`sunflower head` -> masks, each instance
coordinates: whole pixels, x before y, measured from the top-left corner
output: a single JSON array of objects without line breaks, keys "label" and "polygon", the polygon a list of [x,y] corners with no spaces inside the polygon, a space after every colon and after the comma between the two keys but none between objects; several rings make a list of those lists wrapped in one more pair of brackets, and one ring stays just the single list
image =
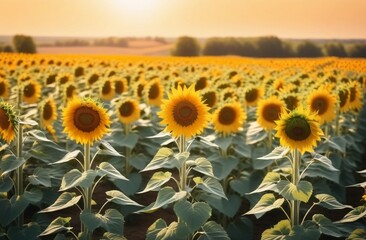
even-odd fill
[{"label": "sunflower head", "polygon": [[110,119],[107,113],[106,109],[103,108],[100,103],[88,98],[84,99],[75,98],[67,104],[62,113],[63,119],[64,132],[68,134],[69,138],[76,141],[78,143],[85,144],[87,143],[92,144],[94,141],[99,140],[108,132],[110,124]]},{"label": "sunflower head", "polygon": [[141,99],[143,96],[143,91],[145,87],[146,83],[147,82],[143,79],[139,79],[135,85],[134,92],[135,96],[137,99]]},{"label": "sunflower head", "polygon": [[139,103],[137,100],[129,98],[126,98],[118,104],[116,109],[119,120],[124,124],[129,124],[133,122],[138,120],[140,117],[140,110]]},{"label": "sunflower head", "polygon": [[7,99],[9,96],[9,91],[10,85],[8,80],[4,78],[0,77],[0,98]]},{"label": "sunflower head", "polygon": [[299,106],[299,107],[292,111],[288,113],[286,112],[282,114],[280,118],[276,123],[277,125],[275,129],[277,131],[275,136],[280,139],[280,145],[288,147],[291,149],[298,149],[302,154],[306,151],[313,152],[313,147],[315,147],[323,134],[319,124],[319,116],[315,113],[308,110],[304,110],[303,106]]},{"label": "sunflower head", "polygon": [[15,137],[15,133],[17,124],[17,120],[16,120],[14,108],[10,104],[6,102],[0,101],[0,134],[2,138],[3,139],[8,143],[10,143]]},{"label": "sunflower head", "polygon": [[67,83],[73,82],[74,80],[74,76],[68,73],[64,73],[62,74],[58,74],[56,80],[59,85],[63,85]]},{"label": "sunflower head", "polygon": [[276,127],[276,125],[275,121],[279,120],[281,113],[282,115],[285,111],[285,103],[281,100],[274,96],[270,97],[270,98],[259,101],[257,111],[257,122],[265,129],[272,129]]},{"label": "sunflower head", "polygon": [[353,80],[349,86],[349,107],[350,109],[359,110],[362,108],[362,93],[361,88],[358,82]]},{"label": "sunflower head", "polygon": [[161,124],[166,124],[166,131],[171,132],[174,137],[184,136],[187,138],[191,138],[191,137],[201,133],[208,124],[210,119],[209,108],[203,102],[200,97],[199,93],[194,90],[194,86],[193,85],[188,88],[186,87],[174,89],[168,95],[168,99],[164,99],[161,106],[161,110],[158,114],[160,118],[162,118]]},{"label": "sunflower head", "polygon": [[55,102],[53,98],[48,98],[40,103],[39,106],[40,112],[40,116],[43,126],[50,125],[57,119],[57,110]]},{"label": "sunflower head", "polygon": [[340,87],[337,92],[338,92],[338,96],[339,108],[340,112],[346,112],[349,108],[349,89],[348,91],[347,87]]},{"label": "sunflower head", "polygon": [[251,87],[247,89],[244,94],[245,102],[247,106],[256,106],[256,105],[261,97],[263,96],[263,88],[261,87]]},{"label": "sunflower head", "polygon": [[65,102],[66,101],[70,100],[76,97],[77,95],[77,89],[74,83],[69,83],[65,85],[63,89],[63,94]]},{"label": "sunflower head", "polygon": [[205,76],[200,77],[194,84],[195,88],[195,91],[198,91],[204,89],[208,86],[209,82],[208,78]]},{"label": "sunflower head", "polygon": [[87,83],[90,87],[91,86],[97,82],[100,78],[100,75],[98,73],[94,72],[90,74],[87,79]]},{"label": "sunflower head", "polygon": [[126,78],[116,78],[114,79],[114,83],[115,93],[117,94],[121,94],[128,91],[128,83]]},{"label": "sunflower head", "polygon": [[208,90],[203,90],[201,93],[202,99],[206,105],[210,108],[212,108],[216,105],[218,101],[218,97],[216,92],[214,90],[206,89]]},{"label": "sunflower head", "polygon": [[323,123],[332,121],[335,117],[336,97],[332,94],[323,88],[321,88],[311,93],[308,98],[308,105],[310,109],[310,111],[315,112],[319,115],[321,124]]},{"label": "sunflower head", "polygon": [[152,106],[160,106],[160,105],[162,101],[164,89],[162,84],[159,78],[154,78],[154,79],[149,81],[146,85],[144,89],[144,93],[145,97],[144,97],[148,104]]},{"label": "sunflower head", "polygon": [[284,79],[280,78],[278,78],[273,82],[273,86],[274,90],[279,91],[284,88],[286,83],[285,83]]},{"label": "sunflower head", "polygon": [[115,94],[114,86],[113,81],[109,79],[105,79],[102,83],[101,87],[100,88],[100,94],[101,98],[108,101],[113,99]]},{"label": "sunflower head", "polygon": [[214,112],[213,116],[213,120],[214,128],[216,132],[221,133],[225,136],[229,134],[235,133],[239,131],[241,127],[242,127],[246,117],[245,113],[240,103],[236,101],[235,102],[227,103],[220,107]]},{"label": "sunflower head", "polygon": [[292,93],[290,94],[284,94],[282,98],[280,98],[284,101],[287,110],[291,111],[298,107],[300,100],[298,94]]},{"label": "sunflower head", "polygon": [[27,103],[27,104],[31,104],[36,103],[39,99],[41,95],[41,84],[38,82],[34,80],[28,80],[22,84],[22,94],[23,92],[22,98],[23,96],[23,101]]}]

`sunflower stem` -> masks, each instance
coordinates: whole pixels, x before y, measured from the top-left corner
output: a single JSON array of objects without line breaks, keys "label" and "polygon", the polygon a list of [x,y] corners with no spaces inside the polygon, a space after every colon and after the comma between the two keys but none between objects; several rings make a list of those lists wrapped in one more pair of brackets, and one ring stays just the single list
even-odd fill
[{"label": "sunflower stem", "polygon": [[337,106],[336,111],[335,127],[335,131],[334,135],[337,136],[339,135],[339,122],[340,114],[340,110],[339,106]]},{"label": "sunflower stem", "polygon": [[[23,180],[23,168],[24,164],[23,164],[17,168],[16,171],[16,186],[15,193],[17,197],[17,198],[22,195],[24,191]],[[20,122],[18,122],[17,142],[16,141],[17,147],[17,154],[16,156],[19,162],[21,160],[23,151],[23,133],[22,126]],[[21,213],[17,219],[17,225],[18,227],[22,227],[24,220],[24,213]]]},{"label": "sunflower stem", "polygon": [[[179,173],[180,173],[180,190],[183,191],[186,189],[187,173],[186,164],[186,160],[184,160],[184,161],[181,165]],[[186,139],[184,135],[181,135],[179,138],[179,142],[178,146],[179,150],[179,153],[183,153],[186,149],[186,145],[187,145]]]},{"label": "sunflower stem", "polygon": [[[300,162],[301,156],[300,152],[296,149],[292,150],[292,158],[293,162],[292,171],[292,184],[293,184],[297,187],[299,182],[300,168]],[[292,227],[299,225],[299,219],[300,201],[298,200],[291,200],[291,206],[290,213]]]},{"label": "sunflower stem", "polygon": [[[125,172],[127,176],[129,175],[132,169],[131,168],[129,160],[130,160],[131,154],[131,150],[130,148],[126,146],[125,151]],[[130,124],[124,124],[124,128],[126,137],[129,135],[130,129]]]},{"label": "sunflower stem", "polygon": [[[85,200],[84,199],[85,204],[84,207],[83,212],[91,212],[92,200],[92,188],[90,187],[85,187],[87,188],[83,188]],[[84,145],[84,172],[86,172],[91,169],[90,159],[90,144],[89,142],[85,144]],[[85,224],[82,224],[82,228],[85,234],[86,238],[87,239],[91,239],[92,233]]]},{"label": "sunflower stem", "polygon": [[[268,152],[270,153],[272,151],[273,145],[272,133],[272,129],[269,129],[267,133],[268,133]],[[272,170],[271,163],[269,166],[268,164],[267,171],[267,172],[271,172]]]}]

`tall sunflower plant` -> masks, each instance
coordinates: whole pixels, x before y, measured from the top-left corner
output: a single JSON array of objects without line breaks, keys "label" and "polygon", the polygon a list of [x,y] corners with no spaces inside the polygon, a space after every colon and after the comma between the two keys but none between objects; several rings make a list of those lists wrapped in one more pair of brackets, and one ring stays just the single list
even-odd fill
[{"label": "tall sunflower plant", "polygon": [[[75,99],[69,102],[62,112],[64,131],[70,139],[83,146],[83,151],[76,149],[65,154],[61,159],[51,162],[50,165],[58,166],[63,165],[71,166],[71,161],[75,163],[71,169],[63,175],[59,187],[60,194],[55,201],[37,213],[41,214],[55,212],[71,207],[79,210],[81,227],[80,232],[77,234],[72,231],[73,227],[70,227],[71,217],[58,217],[52,221],[44,231],[38,236],[59,235],[71,235],[78,239],[92,239],[94,230],[102,227],[105,231],[104,236],[118,236],[123,237],[124,216],[117,209],[113,208],[104,209],[109,204],[142,206],[129,198],[122,192],[117,190],[105,191],[107,200],[99,209],[95,209],[96,202],[93,199],[93,195],[97,189],[98,184],[102,183],[105,178],[111,181],[118,180],[128,181],[128,179],[117,170],[112,164],[107,161],[109,157],[117,157],[122,158],[123,156],[118,152],[107,142],[101,139],[109,132],[110,120],[108,113],[99,102],[89,98],[84,99]],[[91,151],[97,141],[100,141],[95,151]]]},{"label": "tall sunflower plant", "polygon": [[[263,194],[258,202],[247,212],[243,215],[254,215],[258,218],[262,217],[265,213],[276,209],[281,211],[285,219],[280,221],[271,228],[266,230],[262,234],[262,239],[276,239],[280,238],[307,239],[319,239],[321,235],[328,235],[334,237],[343,237],[348,235],[348,229],[342,225],[342,221],[334,222],[329,218],[322,214],[313,213],[312,209],[316,206],[331,210],[336,210],[354,208],[351,206],[345,205],[338,201],[336,197],[329,194],[320,192],[312,185],[317,183],[318,178],[336,174],[340,171],[334,167],[331,160],[325,156],[315,152],[314,149],[324,134],[320,127],[318,114],[300,106],[292,111],[281,114],[280,120],[276,120],[275,135],[279,140],[280,146],[277,147],[270,153],[258,159],[264,161],[275,161],[278,167],[267,173],[263,180],[256,189],[248,194]],[[311,201],[315,200],[311,205]]]},{"label": "tall sunflower plant", "polygon": [[[173,205],[173,209],[177,219],[168,225],[163,219],[158,219],[148,228],[146,236],[149,239],[159,239],[163,234],[166,238],[179,239],[188,239],[209,236],[216,234],[222,239],[229,239],[228,235],[221,225],[214,221],[210,221],[212,210],[211,206],[205,201],[203,196],[208,194],[216,197],[216,199],[228,199],[220,183],[214,175],[211,163],[206,158],[191,154],[190,149],[195,138],[204,131],[211,117],[208,111],[208,107],[203,103],[198,92],[195,91],[193,86],[187,87],[180,86],[168,94],[168,99],[164,99],[158,114],[162,120],[160,124],[165,125],[164,132],[168,133],[172,139],[167,146],[164,146],[159,149],[153,158],[141,172],[155,171],[144,189],[138,193],[142,194],[151,191],[158,191],[156,201],[144,208],[138,211],[138,213],[150,213],[156,211],[157,209]],[[175,183],[177,188],[173,188],[170,183]],[[162,132],[159,136],[165,137],[167,135]]]}]

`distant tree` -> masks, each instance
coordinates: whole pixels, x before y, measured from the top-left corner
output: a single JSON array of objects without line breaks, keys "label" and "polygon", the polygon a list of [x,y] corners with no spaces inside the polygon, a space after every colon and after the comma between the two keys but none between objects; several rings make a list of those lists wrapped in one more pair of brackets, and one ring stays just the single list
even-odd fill
[{"label": "distant tree", "polygon": [[15,35],[13,38],[13,44],[16,52],[23,53],[35,53],[37,52],[35,43],[34,42],[32,37],[31,36],[21,35]]},{"label": "distant tree", "polygon": [[366,44],[356,44],[352,46],[351,46],[349,50],[349,56],[353,58],[366,58]]},{"label": "distant tree", "polygon": [[325,50],[327,56],[344,57],[346,57],[348,56],[346,51],[343,45],[344,44],[338,43],[329,43],[324,46]]},{"label": "distant tree", "polygon": [[314,43],[309,41],[307,41],[300,43],[297,47],[297,56],[300,57],[319,57],[323,56],[323,54],[321,48]]},{"label": "distant tree", "polygon": [[14,52],[12,47],[9,45],[7,45],[2,48],[2,52],[5,52],[9,53]]},{"label": "distant tree", "polygon": [[238,55],[242,56],[253,57],[258,56],[258,52],[257,49],[253,43],[248,41],[241,41],[240,48],[238,54]]},{"label": "distant tree", "polygon": [[286,57],[286,55],[283,47],[283,43],[278,37],[272,36],[268,36],[270,37],[263,37],[259,38],[257,42],[259,57]]},{"label": "distant tree", "polygon": [[225,42],[222,38],[210,38],[206,40],[206,41],[202,51],[202,54],[208,56],[220,56],[227,55],[228,53]]},{"label": "distant tree", "polygon": [[183,36],[178,38],[174,48],[172,51],[172,55],[177,56],[196,56],[200,55],[200,46],[197,40],[194,38],[187,36]]}]

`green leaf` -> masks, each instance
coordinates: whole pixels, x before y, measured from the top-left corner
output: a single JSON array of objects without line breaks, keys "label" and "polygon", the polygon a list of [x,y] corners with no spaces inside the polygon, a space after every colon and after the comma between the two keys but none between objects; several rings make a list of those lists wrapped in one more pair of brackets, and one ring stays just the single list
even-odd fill
[{"label": "green leaf", "polygon": [[118,146],[127,147],[130,149],[133,149],[138,141],[139,137],[140,136],[136,134],[131,132],[127,135],[120,131],[114,131],[112,135],[112,143]]},{"label": "green leaf", "polygon": [[358,228],[353,231],[352,231],[350,235],[347,239],[348,240],[362,240],[366,239],[366,229],[365,229]]},{"label": "green leaf", "polygon": [[366,206],[359,206],[352,210],[343,217],[344,218],[336,222],[337,223],[344,223],[357,221],[357,220],[366,216]]},{"label": "green leaf", "polygon": [[212,165],[211,162],[206,159],[206,158],[201,157],[199,158],[198,158],[194,161],[196,165],[193,169],[194,170],[207,176],[215,178],[215,174],[214,176]]},{"label": "green leaf", "polygon": [[215,139],[215,143],[222,149],[225,151],[227,151],[228,147],[231,145],[232,141],[232,136],[227,136],[229,137],[218,137]]},{"label": "green leaf", "polygon": [[18,158],[13,155],[7,154],[9,155],[2,156],[2,158],[0,162],[0,169],[2,173],[1,176],[3,176],[17,169],[25,163],[25,159],[23,158]]},{"label": "green leaf", "polygon": [[187,193],[186,191],[175,192],[173,188],[171,187],[164,187],[158,193],[156,201],[145,208],[138,211],[136,212],[152,212],[164,206],[177,201],[185,197]]},{"label": "green leaf", "polygon": [[34,185],[41,185],[47,187],[51,187],[51,177],[49,173],[49,170],[44,168],[38,167],[33,171],[33,174],[29,176],[28,177],[30,183]]},{"label": "green leaf", "polygon": [[252,222],[249,218],[245,217],[240,217],[242,218],[236,218],[234,221],[230,222],[226,230],[231,240],[254,239],[253,238],[253,231],[254,227]]},{"label": "green leaf", "polygon": [[221,225],[213,221],[209,221],[202,227],[202,231],[201,233],[202,235],[197,239],[200,240],[214,240],[218,239],[223,240],[230,240],[230,239],[226,232]]},{"label": "green leaf", "polygon": [[52,234],[63,231],[71,231],[72,227],[65,227],[65,225],[68,225],[71,219],[71,217],[64,218],[62,217],[58,217],[49,224],[49,226],[38,236],[44,236]]},{"label": "green leaf", "polygon": [[257,143],[261,141],[267,137],[267,132],[255,121],[249,123],[249,127],[248,130],[246,134],[246,143],[250,145],[253,144]]},{"label": "green leaf", "polygon": [[314,214],[312,218],[312,219],[318,226],[321,233],[335,237],[341,237],[343,236],[339,229],[338,229],[336,225],[334,225],[332,221],[324,216],[323,214]]},{"label": "green leaf", "polygon": [[1,177],[0,180],[0,193],[3,192],[7,192],[11,190],[13,186],[13,182],[11,178],[8,176],[4,177]]},{"label": "green leaf", "polygon": [[196,184],[197,188],[199,188],[205,191],[206,192],[211,193],[222,198],[227,199],[227,198],[222,187],[222,186],[219,181],[213,178],[208,177],[205,179],[204,180],[200,177],[197,177],[193,178],[193,180]]},{"label": "green leaf", "polygon": [[328,143],[330,147],[341,152],[341,153],[345,153],[346,151],[347,141],[344,136],[332,136],[334,137],[330,137],[332,138],[325,143]]},{"label": "green leaf", "polygon": [[252,156],[252,147],[250,145],[246,144],[237,144],[234,149],[236,153],[240,156],[247,158],[251,158]]},{"label": "green leaf", "polygon": [[321,234],[317,228],[313,225],[308,226],[306,227],[303,225],[297,225],[295,226],[294,226],[291,233],[290,232],[290,236],[286,237],[286,240],[299,240],[308,239],[315,240],[319,239]]},{"label": "green leaf", "polygon": [[279,173],[273,172],[268,172],[261,183],[256,190],[253,191],[247,194],[249,194],[258,193],[270,190],[276,192],[277,190],[277,184],[281,179],[281,177]]},{"label": "green leaf", "polygon": [[67,208],[72,206],[78,203],[82,196],[81,195],[77,196],[76,195],[75,193],[65,192],[63,192],[56,200],[52,205],[40,211],[39,212],[39,213],[52,212]]},{"label": "green leaf", "polygon": [[128,239],[118,234],[107,232],[106,231],[103,235],[103,239],[106,240],[126,240]]},{"label": "green leaf", "polygon": [[197,230],[210,218],[211,214],[211,209],[209,205],[207,203],[203,202],[197,202],[192,204],[186,200],[184,198],[183,200],[176,202],[174,206],[174,211],[179,219],[185,223],[188,227],[191,234],[193,233]]},{"label": "green leaf", "polygon": [[35,140],[41,144],[41,145],[50,147],[54,149],[56,149],[60,151],[64,151],[64,149],[63,149],[53,141],[47,138],[44,131],[41,131],[36,129],[34,130],[28,131],[27,134],[31,135]]},{"label": "green leaf", "polygon": [[174,164],[171,162],[176,161],[177,163],[177,161],[174,157],[174,152],[170,148],[162,147],[164,148],[160,148],[154,157],[151,161],[141,172],[146,171],[155,170],[161,168],[172,168],[176,166],[177,164],[178,163]]},{"label": "green leaf", "polygon": [[81,152],[80,150],[77,150],[70,152],[66,154],[63,158],[55,162],[51,163],[50,164],[50,165],[55,164],[65,163],[70,161],[73,160],[77,159],[77,157]]},{"label": "green leaf", "polygon": [[280,194],[288,200],[297,200],[305,202],[309,202],[308,201],[312,194],[313,190],[312,184],[310,182],[304,181],[300,181],[297,186],[287,180],[281,180],[277,185]]},{"label": "green leaf", "polygon": [[27,200],[22,196],[18,197],[14,195],[9,199],[11,200],[5,199],[0,199],[0,217],[0,225],[5,226],[6,226],[13,221],[22,213],[23,213],[29,204],[29,201]]},{"label": "green leaf", "polygon": [[37,204],[41,201],[43,196],[43,192],[40,190],[36,188],[33,188],[29,191],[25,191],[21,197],[25,199],[29,203],[36,205]]},{"label": "green leaf", "polygon": [[281,221],[277,223],[274,227],[266,230],[262,233],[261,240],[274,240],[287,239],[291,232],[291,225],[289,221],[290,220],[281,220]]},{"label": "green leaf", "polygon": [[112,198],[107,198],[108,201],[121,205],[128,205],[139,206],[139,207],[144,206],[134,201],[129,198],[124,194],[121,192],[117,190],[110,190],[112,191],[108,191],[107,190],[106,195]]},{"label": "green leaf", "polygon": [[25,224],[21,227],[13,226],[9,227],[7,234],[9,239],[14,240],[26,240],[37,239],[37,237],[41,232],[41,228],[37,223],[31,222],[32,223]]},{"label": "green leaf", "polygon": [[99,148],[96,154],[113,156],[122,157],[123,155],[119,153],[106,141],[101,141],[100,145],[97,147]]},{"label": "green leaf", "polygon": [[124,219],[121,213],[118,211],[114,209],[107,209],[104,215],[102,215],[98,213],[92,213],[87,211],[83,211],[80,215],[81,222],[91,231],[93,232],[96,228],[101,227],[107,231],[111,233],[119,234],[122,235],[123,233]]},{"label": "green leaf", "polygon": [[319,200],[319,205],[328,209],[340,209],[349,208],[353,208],[353,207],[349,205],[345,205],[337,201],[333,196],[326,194],[318,194],[314,196]]},{"label": "green leaf", "polygon": [[221,157],[212,161],[211,163],[213,168],[213,172],[216,179],[220,179],[221,180],[227,177],[234,169],[238,168],[239,159],[237,157],[231,156],[227,156],[229,157]]},{"label": "green leaf", "polygon": [[90,187],[93,185],[95,177],[97,176],[97,172],[93,170],[88,170],[82,173],[78,170],[76,169],[72,169],[72,170],[66,173],[63,178],[61,183],[60,190],[60,191],[64,191],[72,188],[80,186],[85,188]]},{"label": "green leaf", "polygon": [[127,181],[119,179],[111,180],[116,187],[121,191],[128,196],[130,196],[134,194],[139,190],[142,183],[142,175],[136,172],[132,172],[128,177],[129,177],[129,181]]},{"label": "green leaf", "polygon": [[262,157],[257,158],[257,159],[264,160],[276,160],[284,158],[289,152],[291,150],[287,147],[284,147],[280,146],[278,147],[277,147],[270,153]]},{"label": "green leaf", "polygon": [[98,168],[97,172],[99,176],[102,176],[107,175],[109,178],[114,179],[119,179],[128,181],[128,179],[124,176],[111,164],[107,162],[103,162],[96,168]]},{"label": "green leaf", "polygon": [[195,198],[201,200],[202,200],[210,204],[210,205],[221,213],[231,218],[235,215],[240,207],[241,203],[241,199],[238,195],[234,194],[227,195],[227,199],[219,198],[215,195],[206,193],[201,193],[200,195]]},{"label": "green leaf", "polygon": [[154,222],[147,230],[146,237],[147,240],[153,240],[157,239],[157,234],[163,229],[167,227],[167,225],[165,221],[162,219],[160,218]]},{"label": "green leaf", "polygon": [[244,214],[245,215],[253,214],[256,215],[257,218],[261,217],[263,214],[274,209],[280,208],[284,202],[285,200],[284,198],[280,198],[276,200],[275,195],[271,193],[266,193],[268,194],[264,194],[254,207],[249,211]]},{"label": "green leaf", "polygon": [[260,184],[261,179],[263,179],[263,172],[261,171],[250,171],[252,172],[246,171],[242,171],[241,174],[240,178],[235,179],[230,181],[230,187],[235,191],[241,195],[239,196],[244,196],[248,193],[252,191],[255,187],[259,186]]},{"label": "green leaf", "polygon": [[183,223],[178,223],[174,221],[167,227],[160,230],[157,234],[155,239],[158,240],[183,240],[187,239],[188,233],[189,235],[187,226]]},{"label": "green leaf", "polygon": [[143,193],[156,190],[157,189],[158,189],[167,182],[171,179],[172,173],[168,171],[167,172],[163,172],[161,171],[153,174],[153,175],[147,184],[147,185],[144,190],[139,192],[139,193]]}]

